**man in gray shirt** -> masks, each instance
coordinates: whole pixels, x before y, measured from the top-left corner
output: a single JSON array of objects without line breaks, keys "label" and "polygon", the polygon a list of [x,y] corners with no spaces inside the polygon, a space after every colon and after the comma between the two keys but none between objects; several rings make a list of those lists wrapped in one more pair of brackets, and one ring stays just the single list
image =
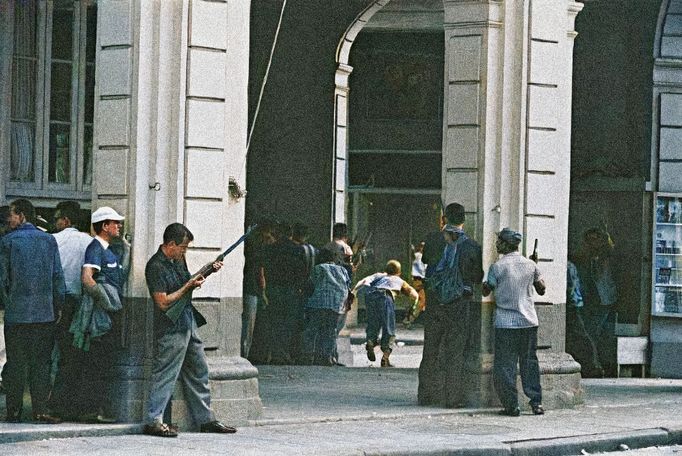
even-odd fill
[{"label": "man in gray shirt", "polygon": [[493,370],[493,378],[495,389],[504,408],[499,414],[511,416],[519,416],[518,395],[516,386],[517,362],[519,366],[524,393],[529,397],[532,412],[537,415],[544,415],[538,358],[536,353],[538,320],[533,301],[533,288],[540,296],[545,294],[545,285],[536,263],[520,255],[518,247],[523,238],[521,234],[505,227],[498,235],[496,246],[497,252],[503,255],[499,260],[490,266],[487,279],[483,284],[482,292],[486,297],[494,290],[496,303],[495,326],[495,354]]}]

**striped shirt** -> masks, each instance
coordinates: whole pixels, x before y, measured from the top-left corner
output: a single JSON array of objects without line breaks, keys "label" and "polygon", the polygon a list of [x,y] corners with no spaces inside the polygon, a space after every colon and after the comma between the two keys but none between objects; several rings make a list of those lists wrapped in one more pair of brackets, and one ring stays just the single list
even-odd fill
[{"label": "striped shirt", "polygon": [[534,327],[538,326],[538,320],[533,300],[533,283],[542,279],[540,271],[534,262],[524,257],[518,252],[513,252],[505,255],[490,267],[487,279],[490,288],[494,290],[496,303],[495,324],[496,328],[514,329]]},{"label": "striped shirt", "polygon": [[344,303],[349,291],[351,282],[348,273],[344,267],[331,263],[323,263],[315,266],[312,271],[311,280],[314,286],[314,291],[307,301],[306,308],[323,309],[328,309],[340,314],[343,313],[343,309]]}]

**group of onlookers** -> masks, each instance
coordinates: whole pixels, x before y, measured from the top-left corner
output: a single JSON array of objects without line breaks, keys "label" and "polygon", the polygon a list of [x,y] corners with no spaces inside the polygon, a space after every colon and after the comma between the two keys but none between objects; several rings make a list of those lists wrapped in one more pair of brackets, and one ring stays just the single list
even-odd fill
[{"label": "group of onlookers", "polygon": [[336,351],[336,335],[345,322],[346,309],[343,305],[347,300],[354,268],[352,258],[353,252],[347,242],[347,228],[345,224],[335,224],[333,232],[333,240],[319,250],[307,242],[308,228],[301,224],[289,225],[282,222],[261,222],[256,233],[247,240],[245,250],[244,287],[244,309],[242,317],[242,327],[241,349],[242,355],[259,364],[310,364],[333,365],[338,362]]},{"label": "group of onlookers", "polygon": [[[120,236],[124,217],[108,206],[91,213],[93,237],[77,228],[81,212],[77,202],[60,202],[54,214],[54,235],[37,228],[35,208],[27,199],[13,200],[2,217],[7,227],[0,240],[0,300],[5,310],[4,331],[7,360],[2,372],[9,422],[21,422],[24,387],[30,386],[34,421],[54,424],[64,419],[107,423],[115,420],[111,404],[112,371],[121,348],[119,313],[123,306],[123,288],[128,272],[130,245]],[[381,367],[391,367],[390,357],[395,341],[395,298],[402,293],[414,302],[412,309],[423,309],[418,291],[401,278],[401,264],[390,259],[384,270],[361,279],[350,289],[358,261],[349,244],[346,224],[334,224],[332,240],[319,250],[307,243],[308,229],[301,224],[263,223],[246,245],[242,354],[256,363],[339,365],[336,340],[355,295],[362,293],[367,311],[366,351],[369,361],[376,361],[375,347],[382,348]],[[417,248],[422,265],[412,272],[426,288],[426,310],[423,359],[419,371],[419,404],[456,407],[466,403],[466,363],[473,351],[474,287],[483,281],[481,247],[464,233],[465,208],[455,203],[446,206],[442,227]],[[184,256],[194,235],[183,225],[177,222],[166,227],[158,252],[148,261],[145,276],[155,308],[155,349],[145,433],[165,437],[177,436],[177,427],[163,420],[176,381],[182,381],[193,418],[203,432],[233,433],[235,429],[217,421],[210,407],[207,363],[197,330],[206,320],[191,304],[192,292],[203,284],[205,277],[189,273]],[[538,320],[533,303],[533,290],[543,295],[545,287],[535,262],[519,255],[522,234],[507,228],[499,232],[496,247],[501,258],[490,267],[482,294],[496,293],[494,384],[507,415],[517,416],[516,367],[520,361],[522,382],[534,414],[542,414],[540,379],[536,353]],[[51,372],[54,351],[57,355],[56,372]],[[213,272],[221,269],[222,261],[212,263]]]},{"label": "group of onlookers", "polygon": [[[127,277],[130,258],[130,244],[121,236],[124,217],[109,207],[101,207],[90,214],[93,236],[77,229],[82,210],[77,202],[65,201],[58,204],[54,213],[54,234],[47,234],[45,227],[36,227],[38,219],[34,207],[28,200],[19,199],[12,202],[0,217],[6,223],[0,241],[0,302],[5,309],[4,328],[6,361],[1,374],[6,398],[8,422],[22,422],[24,387],[29,386],[34,422],[55,424],[64,420],[105,423],[117,421],[114,406],[115,365],[122,350],[122,330],[119,316],[124,305],[123,288]],[[218,421],[210,406],[208,368],[202,343],[196,332],[206,321],[191,303],[192,291],[202,285],[206,277],[189,274],[184,256],[194,236],[183,224],[173,222],[163,233],[163,243],[147,264],[145,276],[155,310],[154,328],[155,348],[144,432],[153,436],[174,437],[178,435],[178,427],[163,420],[177,380],[182,383],[190,414],[201,432],[233,433],[237,430]],[[222,268],[222,262],[216,261],[211,266],[214,272]]]},{"label": "group of onlookers", "polygon": [[[55,235],[49,234],[36,226],[37,216],[31,201],[19,198],[9,205],[5,218],[7,230],[0,241],[0,300],[5,310],[4,327],[6,361],[2,371],[3,386],[6,394],[7,422],[21,422],[24,390],[27,385],[31,394],[33,418],[37,422],[53,424],[65,419],[93,422],[113,422],[110,406],[110,377],[119,349],[117,312],[121,307],[129,247],[119,238],[123,217],[108,206],[92,212],[91,222],[95,237],[76,229],[80,216],[79,204],[71,201],[59,203],[54,214]],[[88,307],[81,303],[87,298],[92,304]],[[53,370],[53,352],[58,360]]]},{"label": "group of onlookers", "polygon": [[357,293],[365,293],[368,321],[368,357],[374,361],[373,347],[378,344],[379,332],[383,333],[381,346],[384,354],[381,366],[390,367],[389,358],[395,336],[395,295],[401,291],[416,300],[417,292],[400,278],[400,263],[390,260],[385,271],[359,281],[355,288],[351,290],[351,283],[359,262],[358,254],[349,246],[347,225],[340,223],[334,224],[332,232],[332,240],[319,250],[307,242],[308,230],[303,224],[269,223],[259,224],[258,233],[247,241],[244,277],[244,310],[242,320],[242,355],[257,364],[293,364],[338,365],[337,336],[345,324],[346,316]]}]

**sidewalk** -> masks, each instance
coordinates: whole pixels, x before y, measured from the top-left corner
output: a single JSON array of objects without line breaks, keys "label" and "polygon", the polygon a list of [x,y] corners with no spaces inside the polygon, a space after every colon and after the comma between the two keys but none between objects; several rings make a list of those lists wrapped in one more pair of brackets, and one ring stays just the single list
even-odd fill
[{"label": "sidewalk", "polygon": [[[141,431],[139,425],[92,426],[70,424],[51,426],[0,423],[0,443],[0,454],[40,456],[62,454],[134,455],[218,454],[233,455],[457,455],[549,455],[580,454],[583,449],[589,452],[616,450],[621,443],[633,448],[682,443],[682,380],[638,379],[585,380],[586,405],[570,410],[549,410],[545,416],[534,416],[526,412],[519,418],[497,416],[496,409],[443,409],[416,406],[417,374],[416,369],[400,369],[282,366],[259,366],[261,395],[265,408],[263,417],[229,436],[183,433],[176,439],[163,439],[140,435],[66,438],[96,432],[100,434]],[[53,430],[53,440],[10,442],[32,438],[47,438],[47,430]]]}]

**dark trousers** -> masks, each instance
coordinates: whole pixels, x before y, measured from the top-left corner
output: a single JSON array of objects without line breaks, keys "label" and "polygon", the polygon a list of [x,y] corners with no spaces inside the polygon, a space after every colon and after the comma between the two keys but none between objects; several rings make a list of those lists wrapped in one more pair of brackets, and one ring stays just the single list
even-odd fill
[{"label": "dark trousers", "polygon": [[11,420],[20,420],[23,404],[23,394],[27,382],[30,390],[33,414],[36,415],[48,413],[48,401],[50,393],[50,376],[51,358],[54,342],[55,324],[51,323],[15,324],[5,324],[4,331],[6,347],[7,361],[3,369],[3,385],[6,391],[7,418]]},{"label": "dark trousers", "polygon": [[423,355],[419,370],[418,401],[419,405],[438,405],[442,404],[451,408],[466,404],[467,386],[470,374],[465,367],[467,360],[471,358],[471,326],[469,321],[470,301],[463,300],[449,305],[442,305],[428,301],[424,317],[424,338]]},{"label": "dark trousers", "polygon": [[119,315],[110,313],[112,320],[112,329],[102,336],[92,340],[88,352],[73,346],[73,336],[69,331],[70,326],[68,312],[72,312],[71,317],[80,304],[76,298],[67,298],[64,313],[57,332],[57,343],[59,350],[59,363],[51,398],[50,405],[56,415],[69,419],[77,419],[90,414],[102,414],[113,417],[112,403],[114,382],[116,375],[114,369],[121,351]]},{"label": "dark trousers", "polygon": [[304,364],[327,365],[332,365],[334,352],[336,347],[337,325],[339,318],[339,314],[329,309],[316,309],[308,308],[306,311],[306,324],[303,336],[303,341],[302,360]]},{"label": "dark trousers", "polygon": [[82,391],[84,383],[83,375],[85,364],[85,352],[73,346],[73,336],[69,331],[73,316],[79,305],[80,297],[67,295],[65,301],[61,319],[56,328],[56,338],[59,355],[59,360],[51,396],[50,407],[55,414],[61,417],[74,417],[84,413],[82,401]]},{"label": "dark trousers", "polygon": [[524,393],[530,400],[531,405],[542,404],[542,394],[540,380],[539,364],[536,352],[537,348],[537,327],[530,328],[510,329],[495,328],[495,350],[493,372],[494,386],[501,403],[505,409],[512,409],[518,407],[518,394],[516,385],[517,369],[517,362],[520,368],[521,381]]},{"label": "dark trousers", "polygon": [[583,313],[583,309],[572,306],[568,306],[566,312],[566,352],[572,355],[577,362],[581,364],[581,370],[583,377],[600,377],[604,374],[599,357],[599,351],[595,342],[590,333],[588,332]]},{"label": "dark trousers", "polygon": [[392,297],[385,291],[376,289],[368,291],[365,299],[367,316],[366,338],[368,343],[376,345],[379,337],[379,332],[381,332],[381,348],[383,352],[388,353],[392,351],[395,338],[395,305]]},{"label": "dark trousers", "polygon": [[268,289],[269,307],[269,328],[270,332],[269,343],[272,364],[292,364],[294,359],[298,358],[304,321],[303,314],[303,299],[301,293],[296,289],[290,287],[272,286]]},{"label": "dark trousers", "polygon": [[112,408],[114,385],[116,378],[115,367],[121,354],[120,333],[120,326],[115,323],[112,328],[107,334],[92,341],[88,352],[84,352],[83,378],[83,385],[88,385],[87,389],[81,388],[80,410],[87,414],[101,413],[110,417],[114,415]]}]

